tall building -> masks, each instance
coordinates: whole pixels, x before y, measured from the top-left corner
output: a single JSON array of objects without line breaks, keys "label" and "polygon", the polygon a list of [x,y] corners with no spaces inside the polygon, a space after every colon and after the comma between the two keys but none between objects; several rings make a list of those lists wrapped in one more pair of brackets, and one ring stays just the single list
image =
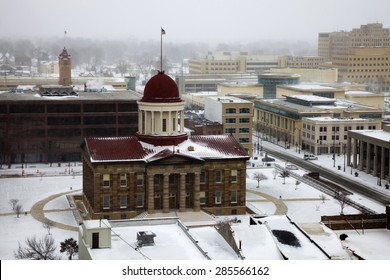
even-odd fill
[{"label": "tall building", "polygon": [[326,60],[331,60],[333,55],[348,55],[350,48],[358,48],[362,47],[369,48],[375,48],[379,47],[386,48],[390,48],[390,28],[383,28],[383,24],[379,23],[372,23],[365,25],[361,25],[360,28],[355,28],[350,31],[341,31],[325,33],[319,33],[318,40],[318,55],[325,57]]},{"label": "tall building", "polygon": [[[110,136],[114,137],[119,136],[132,135],[136,134],[138,121],[137,104],[138,95],[134,92],[129,91],[97,93],[79,92],[76,96],[70,88],[69,96],[49,95],[50,86],[41,87],[41,94],[13,93],[5,93],[0,95],[0,162],[8,165],[16,163],[67,163],[81,160],[81,152],[80,145],[85,137],[92,136]],[[69,91],[68,86],[60,92]],[[58,85],[54,90],[59,93]]]},{"label": "tall building", "polygon": [[343,32],[320,33],[318,39],[318,49],[319,55],[325,57],[325,59],[332,62],[332,66],[338,68],[338,82],[343,82],[364,83],[368,85],[370,90],[377,92],[386,91],[390,90],[390,66],[388,62],[390,54],[390,28],[383,28],[382,23],[371,23],[373,24],[361,25],[359,29],[358,27],[349,32],[341,31]]},{"label": "tall building", "polygon": [[[80,145],[85,137],[94,136],[98,137],[109,136],[115,137],[127,135],[133,135],[137,132],[138,114],[137,102],[138,94],[132,91],[122,91],[94,93],[86,92],[75,92],[71,78],[71,57],[65,48],[59,56],[60,72],[60,85],[48,84],[40,85],[39,92],[29,93],[6,93],[0,94],[0,164],[29,163],[41,162],[46,163],[68,163],[81,160],[81,152]],[[22,80],[11,79],[7,87],[14,87]],[[42,84],[45,80],[33,80]],[[31,85],[28,80],[23,81]]]},{"label": "tall building", "polygon": [[377,92],[390,91],[390,47],[361,47],[359,48],[351,48],[349,54],[341,55],[334,55],[332,58],[332,65],[338,69],[338,82],[364,83],[367,84],[370,90]]},{"label": "tall building", "polygon": [[167,212],[174,211],[200,211],[201,208],[218,215],[229,214],[244,214],[246,197],[246,162],[249,158],[247,152],[233,136],[227,135],[187,136],[184,132],[184,122],[183,113],[184,105],[175,82],[161,71],[149,80],[145,87],[144,94],[139,103],[139,128],[136,136],[120,137],[87,137],[83,145],[83,202],[91,218],[122,219],[134,217],[146,211],[151,214],[157,211]]}]

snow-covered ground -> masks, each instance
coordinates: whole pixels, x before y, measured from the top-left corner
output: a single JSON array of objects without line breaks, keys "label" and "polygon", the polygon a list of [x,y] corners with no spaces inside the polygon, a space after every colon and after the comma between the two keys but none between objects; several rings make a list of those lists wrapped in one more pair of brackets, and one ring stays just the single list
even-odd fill
[{"label": "snow-covered ground", "polygon": [[[0,259],[9,260],[14,259],[14,252],[17,248],[19,242],[23,245],[26,238],[34,235],[39,238],[43,238],[48,231],[42,227],[42,223],[36,220],[28,213],[34,204],[52,195],[68,192],[74,194],[81,193],[82,184],[81,167],[79,163],[70,166],[75,175],[66,167],[51,167],[47,165],[37,164],[28,166],[23,168],[25,177],[0,177],[0,244]],[[280,208],[274,201],[279,201],[286,207],[287,215],[291,220],[303,226],[319,222],[321,217],[325,215],[339,215],[341,206],[332,198],[326,195],[324,201],[321,197],[321,192],[303,183],[296,185],[296,179],[290,177],[285,179],[285,185],[283,179],[273,174],[274,168],[263,166],[261,161],[251,159],[247,173],[247,204],[260,213],[266,215],[272,215]],[[390,260],[390,230],[384,230],[342,231],[350,236],[344,241],[344,245],[367,259],[379,259]],[[48,202],[44,207],[46,217],[57,222],[73,226],[77,226],[70,209],[65,194]],[[340,172],[354,180],[364,180],[368,186],[390,193],[390,191],[376,185],[376,178],[361,172],[358,178],[350,174],[350,168],[346,168],[348,172],[334,168],[335,172]],[[50,232],[57,244],[67,238],[78,238],[77,232],[53,227]],[[360,203],[367,206],[379,213],[384,213],[386,207],[359,195],[354,194],[351,197]],[[12,210],[8,200],[17,198],[24,208],[22,214],[18,219]],[[333,161],[330,155],[322,155],[317,162],[325,168],[333,168]],[[0,169],[0,175],[11,174],[22,174],[21,165],[15,165],[10,169]],[[202,229],[195,229],[194,233],[204,244],[212,249]],[[235,225],[237,233],[244,237],[248,223],[243,218],[244,222]],[[253,179],[254,172],[262,172],[268,179],[261,181],[257,189],[257,181]],[[344,214],[351,214],[360,213],[355,208],[345,207]],[[327,246],[323,236],[312,236],[318,243]],[[336,166],[343,163],[343,156],[336,157]],[[294,149],[284,151],[301,156]],[[276,163],[284,166],[285,162],[276,159]],[[243,249],[250,256],[251,252],[248,247]],[[294,170],[300,174],[304,174],[305,170]],[[63,260],[68,257],[57,252]],[[221,241],[215,238],[215,242],[220,245]],[[284,148],[272,145],[276,149]],[[39,176],[40,172],[44,172],[44,176]],[[209,252],[218,255],[215,251]],[[336,231],[336,235],[342,233]],[[226,250],[224,254],[230,254]]]}]

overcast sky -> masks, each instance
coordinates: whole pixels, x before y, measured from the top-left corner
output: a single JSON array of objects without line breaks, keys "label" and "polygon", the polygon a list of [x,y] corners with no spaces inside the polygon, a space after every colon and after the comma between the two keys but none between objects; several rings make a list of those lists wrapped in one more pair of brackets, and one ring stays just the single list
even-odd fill
[{"label": "overcast sky", "polygon": [[160,27],[164,28],[166,32],[164,39],[170,42],[205,42],[218,43],[241,42],[246,43],[266,39],[278,40],[293,39],[305,40],[316,42],[319,32],[329,32],[339,30],[350,30],[358,27],[362,24],[377,22],[383,23],[384,27],[390,27],[390,0],[230,0],[61,0],[0,0],[0,37],[12,37],[23,38],[55,36],[62,37],[66,29],[67,36],[106,39],[116,39],[133,37],[143,40],[160,40]]}]

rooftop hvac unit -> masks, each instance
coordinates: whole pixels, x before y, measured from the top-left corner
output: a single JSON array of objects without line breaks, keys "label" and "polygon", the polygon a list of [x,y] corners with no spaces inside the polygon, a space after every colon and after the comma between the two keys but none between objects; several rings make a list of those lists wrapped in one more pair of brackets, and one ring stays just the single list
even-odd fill
[{"label": "rooftop hvac unit", "polygon": [[156,234],[150,231],[141,231],[137,233],[137,242],[140,247],[145,246],[152,246],[155,244],[154,239],[155,236],[156,238]]}]

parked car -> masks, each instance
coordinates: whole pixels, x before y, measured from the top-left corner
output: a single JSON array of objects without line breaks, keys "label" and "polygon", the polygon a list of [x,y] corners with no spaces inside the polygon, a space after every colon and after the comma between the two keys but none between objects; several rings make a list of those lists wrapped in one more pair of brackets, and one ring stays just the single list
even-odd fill
[{"label": "parked car", "polygon": [[275,161],[275,159],[270,157],[266,154],[264,158],[262,158],[262,162],[271,162]]},{"label": "parked car", "polygon": [[295,165],[291,164],[287,164],[286,167],[286,169],[291,170],[298,170],[298,167]]},{"label": "parked car", "polygon": [[317,160],[318,158],[318,157],[312,154],[305,154],[304,157],[305,160]]}]

